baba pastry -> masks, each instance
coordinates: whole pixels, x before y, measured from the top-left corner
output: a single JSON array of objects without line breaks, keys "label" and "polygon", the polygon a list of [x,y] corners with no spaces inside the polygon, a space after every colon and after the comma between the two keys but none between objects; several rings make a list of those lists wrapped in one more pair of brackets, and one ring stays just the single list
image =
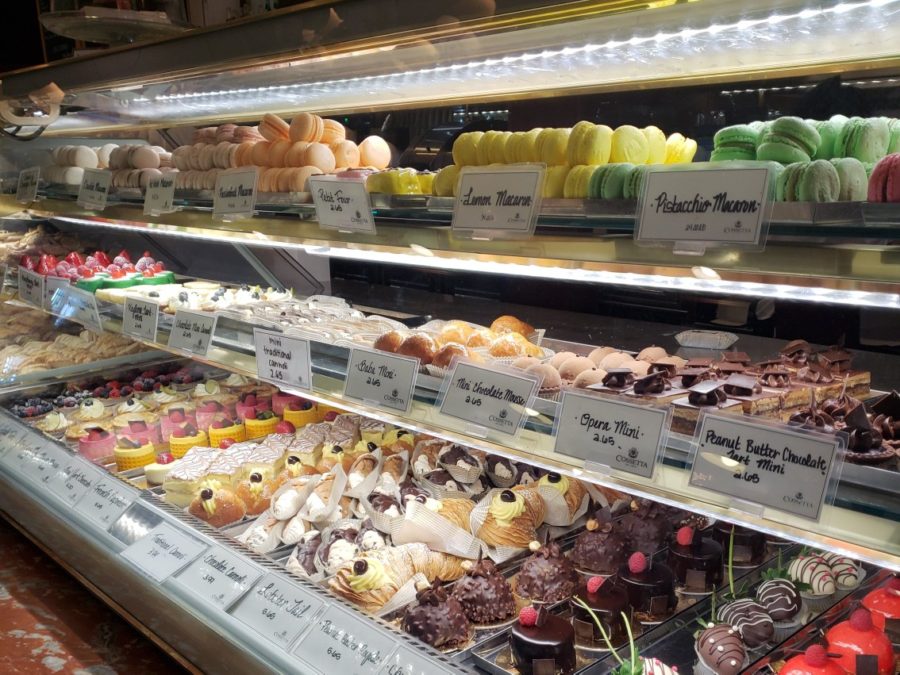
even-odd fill
[{"label": "baba pastry", "polygon": [[253,516],[261,514],[269,508],[272,495],[277,488],[274,480],[265,480],[262,474],[253,471],[247,478],[239,481],[234,492],[240,500],[244,503],[247,515]]},{"label": "baba pastry", "polygon": [[246,510],[242,501],[230,490],[225,488],[217,481],[204,481],[189,507],[189,513],[194,516],[209,523],[213,527],[220,528],[239,521],[246,515]]},{"label": "baba pastry", "polygon": [[544,521],[544,502],[536,490],[515,488],[494,491],[489,496],[488,509],[483,523],[472,531],[475,535],[490,546],[499,547],[527,548],[530,542],[535,539],[537,529]]}]

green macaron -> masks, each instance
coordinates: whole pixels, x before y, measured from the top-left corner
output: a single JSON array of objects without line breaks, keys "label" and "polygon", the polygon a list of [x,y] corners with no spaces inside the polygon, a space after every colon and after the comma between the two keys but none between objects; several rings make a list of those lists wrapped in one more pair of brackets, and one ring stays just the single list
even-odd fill
[{"label": "green macaron", "polygon": [[762,160],[775,161],[785,164],[807,161],[814,155],[820,143],[820,136],[813,125],[797,117],[780,117],[772,122],[768,129],[763,133],[762,142],[757,150],[757,159]]},{"label": "green macaron", "polygon": [[816,121],[814,124],[820,136],[820,143],[812,159],[831,159],[835,157],[835,147],[837,139],[842,129],[843,125],[839,120],[833,119],[823,121]]},{"label": "green macaron", "polygon": [[601,199],[622,199],[624,196],[624,187],[626,182],[634,168],[634,165],[630,163],[614,163],[606,166],[606,170],[601,177],[600,183]]},{"label": "green macaron", "polygon": [[623,197],[626,199],[638,199],[640,196],[645,177],[649,170],[649,166],[645,165],[638,165],[629,171],[628,175],[624,183],[623,190]]},{"label": "green macaron", "polygon": [[900,152],[900,120],[892,118],[888,121],[888,125],[890,134],[890,140],[888,150],[888,154],[892,154]]},{"label": "green macaron", "polygon": [[710,161],[714,162],[736,160],[756,160],[756,150],[759,138],[759,132],[749,125],[738,124],[720,129],[714,136],[714,148],[711,154]]},{"label": "green macaron", "polygon": [[840,185],[840,192],[838,196],[838,201],[867,201],[868,176],[865,166],[858,160],[854,158],[837,158],[830,161],[837,171]]},{"label": "green macaron", "polygon": [[797,184],[801,173],[806,164],[805,162],[798,162],[785,166],[783,171],[777,176],[775,194],[776,201],[791,202],[798,200],[797,189]]},{"label": "green macaron", "polygon": [[853,117],[847,121],[837,139],[835,146],[835,157],[852,157],[864,162],[876,162],[886,155],[891,141],[891,132],[888,124],[884,118],[867,118]]},{"label": "green macaron", "polygon": [[834,165],[829,160],[815,160],[802,167],[797,186],[798,201],[819,203],[837,201],[841,187],[838,172]]}]

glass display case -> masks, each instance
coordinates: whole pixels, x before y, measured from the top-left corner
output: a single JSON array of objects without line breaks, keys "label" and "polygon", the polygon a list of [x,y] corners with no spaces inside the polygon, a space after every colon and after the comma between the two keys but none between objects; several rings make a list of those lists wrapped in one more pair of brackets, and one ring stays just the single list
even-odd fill
[{"label": "glass display case", "polygon": [[[27,339],[11,340],[4,362],[0,508],[97,592],[203,671],[319,672],[351,662],[354,673],[515,672],[520,620],[512,612],[433,648],[422,640],[423,607],[443,606],[488,558],[517,592],[536,558],[576,560],[594,531],[633,532],[627,546],[652,569],[675,567],[684,527],[734,558],[698,591],[683,584],[665,616],[632,603],[635,642],[642,656],[685,670],[695,666],[694,624],[817,551],[852,560],[854,582],[808,599],[793,625],[759,641],[744,638],[745,672],[775,672],[878,593],[894,593],[900,565],[900,398],[900,297],[899,210],[886,183],[897,143],[895,2],[688,2],[452,3],[443,17],[401,2],[350,2],[297,9],[4,77],[4,96],[17,114],[35,113],[29,94],[52,81],[64,91],[60,117],[33,141],[0,141],[5,313],[14,322],[31,311],[89,329],[72,353],[91,351],[90,340],[132,340],[142,351],[110,360],[80,360],[26,372]],[[759,180],[761,238],[750,246],[738,236],[743,213],[719,241],[683,234],[716,221],[647,207],[658,191],[751,193]],[[533,226],[511,237],[460,226],[466,186],[506,194],[532,175]],[[562,672],[609,673],[619,665],[570,601],[571,591],[535,604],[575,628],[576,655]],[[192,468],[210,446],[220,461],[245,445],[212,421],[260,431],[250,450],[279,458],[205,470],[179,486],[158,451]],[[488,533],[494,499],[521,503],[526,492],[543,504],[527,539],[505,546]],[[223,522],[217,493],[269,482],[268,508]],[[425,556],[375,602],[361,579],[401,551]],[[323,227],[333,186],[356,194],[344,225]],[[255,184],[247,207],[222,215],[233,175]],[[98,405],[78,433],[56,424],[68,397],[78,415],[88,398]],[[652,218],[677,231],[664,247],[641,240]],[[114,421],[133,412],[109,392],[148,406],[142,428]],[[36,194],[14,193],[31,166],[41,168]],[[773,161],[768,145],[788,145],[803,162]],[[458,523],[423,511],[466,503]],[[309,171],[312,145],[328,150],[327,167]],[[283,518],[274,512],[284,494],[300,509]],[[290,525],[329,544],[309,550]],[[312,516],[314,487],[337,485],[316,493],[329,517]],[[630,560],[620,559],[615,584],[627,584]],[[836,175],[834,188],[813,181],[816,170]],[[150,461],[132,467],[123,459],[144,449]],[[896,618],[882,624],[897,651]],[[477,214],[489,221],[502,212],[489,204]],[[516,612],[536,599],[516,592]],[[601,571],[581,565],[578,584]],[[643,541],[652,520],[662,540]],[[42,339],[78,330],[49,327]]]}]

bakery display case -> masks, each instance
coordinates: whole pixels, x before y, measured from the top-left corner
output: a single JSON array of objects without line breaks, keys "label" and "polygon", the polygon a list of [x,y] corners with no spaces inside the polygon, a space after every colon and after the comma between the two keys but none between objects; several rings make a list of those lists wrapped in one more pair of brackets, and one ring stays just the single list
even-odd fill
[{"label": "bakery display case", "polygon": [[[428,673],[631,673],[639,658],[645,672],[895,672],[900,544],[900,397],[898,222],[891,178],[900,149],[893,2],[774,1],[750,8],[733,1],[451,3],[440,17],[402,3],[349,1],[296,10],[4,76],[4,98],[19,117],[41,111],[44,99],[28,95],[53,80],[63,91],[58,117],[30,141],[0,140],[4,331],[0,338],[0,509],[124,616],[201,671]],[[678,230],[648,246],[651,226]],[[473,227],[470,213],[511,226]],[[728,219],[720,236],[691,235]],[[761,233],[748,239],[742,219]]]}]

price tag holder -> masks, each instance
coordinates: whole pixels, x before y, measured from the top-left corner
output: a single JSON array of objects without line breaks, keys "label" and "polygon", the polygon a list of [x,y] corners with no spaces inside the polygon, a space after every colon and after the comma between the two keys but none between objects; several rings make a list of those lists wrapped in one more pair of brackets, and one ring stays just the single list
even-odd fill
[{"label": "price tag holder", "polygon": [[746,421],[738,416],[702,413],[694,438],[695,447],[689,484],[746,502],[783,511],[815,521],[820,518],[822,507],[829,495],[831,481],[844,440],[833,435],[799,431],[783,424]]},{"label": "price tag holder", "polygon": [[123,550],[121,555],[139,568],[150,577],[160,583],[197,558],[207,549],[207,545],[174,525],[164,520],[151,529],[146,535]]},{"label": "price tag holder", "polygon": [[26,476],[30,477],[30,471],[31,465],[34,461],[34,449],[30,446],[26,444],[27,438],[27,434],[23,433],[17,438],[11,436],[10,443],[10,447],[7,452],[3,455],[2,460],[3,465],[8,469],[22,476]]},{"label": "price tag holder", "polygon": [[21,301],[39,308],[43,308],[45,281],[44,276],[20,266],[18,272],[18,294]]},{"label": "price tag holder", "polygon": [[82,458],[66,453],[66,458],[62,464],[56,480],[56,494],[71,506],[79,502],[92,487],[98,476],[97,470]]},{"label": "price tag holder", "polygon": [[34,166],[20,171],[17,187],[16,196],[16,202],[24,204],[29,204],[35,201],[37,196],[37,191],[40,179],[40,167]]},{"label": "price tag holder", "polygon": [[313,199],[319,226],[324,229],[352,232],[359,232],[376,235],[376,228],[369,194],[365,188],[365,180],[349,179],[327,176],[313,176],[308,179],[309,188]]},{"label": "price tag holder", "polygon": [[497,169],[486,167],[464,167],[460,173],[451,226],[453,235],[474,238],[526,238],[533,235],[540,208],[545,168],[541,165],[524,165],[520,166],[506,166]]},{"label": "price tag holder", "polygon": [[258,378],[283,385],[289,385],[307,390],[311,389],[311,379],[310,345],[308,339],[292,337],[281,333],[260,329],[254,329],[254,337]]},{"label": "price tag holder", "polygon": [[172,327],[168,340],[168,347],[184,351],[201,356],[206,356],[214,334],[218,318],[216,314],[184,310],[177,310],[172,323]]},{"label": "price tag holder", "polygon": [[217,177],[213,199],[213,219],[228,220],[253,217],[257,196],[257,168],[253,168],[240,168],[221,171]]},{"label": "price tag holder", "polygon": [[52,300],[57,290],[69,287],[70,283],[68,279],[65,279],[58,277],[49,276],[45,278],[43,306],[47,311],[52,311]]},{"label": "price tag holder", "polygon": [[174,581],[182,585],[205,602],[223,609],[227,608],[260,578],[262,571],[255,565],[241,556],[222,547],[214,544],[200,557],[194,561],[175,577]]},{"label": "price tag holder", "polygon": [[380,407],[395,411],[408,413],[412,402],[414,385],[421,362],[415,358],[398,356],[378,351],[355,348],[351,350],[344,390],[345,397],[365,402],[371,402]]},{"label": "price tag holder", "polygon": [[380,671],[380,675],[432,675],[436,673],[452,673],[456,671],[447,666],[429,660],[426,656],[415,650],[401,645],[397,650],[387,661]]},{"label": "price tag holder", "polygon": [[63,464],[68,458],[65,451],[54,445],[40,446],[33,445],[32,461],[25,464],[26,474],[36,483],[50,487],[55,485]]},{"label": "price tag holder", "polygon": [[607,467],[646,478],[653,478],[657,461],[665,444],[669,412],[665,409],[641,405],[572,392],[565,392],[554,425],[555,451],[560,454],[578,458]]},{"label": "price tag holder", "polygon": [[87,210],[101,211],[106,208],[111,179],[111,172],[103,169],[85,169],[77,198],[78,205]]},{"label": "price tag holder", "polygon": [[301,639],[294,651],[295,655],[315,672],[325,673],[330,672],[353,673],[378,673],[395,647],[395,638],[388,633],[377,630],[367,622],[354,616],[339,606],[331,605],[315,623],[314,628]]},{"label": "price tag holder", "polygon": [[634,238],[639,245],[674,246],[676,252],[701,254],[709,247],[724,246],[760,249],[764,247],[771,210],[771,173],[768,167],[747,167],[723,168],[714,164],[694,164],[687,168],[674,169],[662,167],[649,169],[645,177],[638,211]]},{"label": "price tag holder", "polygon": [[126,295],[124,303],[122,333],[135,338],[152,342],[157,342],[157,335],[159,312],[159,307],[157,303]]},{"label": "price tag holder", "polygon": [[78,323],[95,332],[102,333],[103,329],[100,318],[96,301],[94,294],[68,284],[59,288],[50,299],[50,311],[55,314]]},{"label": "price tag holder", "polygon": [[174,200],[175,179],[173,173],[165,174],[161,177],[152,179],[148,182],[145,195],[143,211],[143,215],[150,215],[154,216],[175,211]]},{"label": "price tag holder", "polygon": [[505,368],[485,368],[464,360],[455,360],[449,374],[444,381],[440,395],[439,410],[441,414],[476,426],[491,432],[496,432],[506,436],[516,436],[532,407],[531,403],[538,387],[538,378]]},{"label": "price tag holder", "polygon": [[139,496],[138,491],[107,475],[100,473],[90,488],[75,505],[75,510],[82,514],[105,531],[117,521]]},{"label": "price tag holder", "polygon": [[284,578],[271,573],[265,575],[248,593],[229,610],[232,615],[273,643],[287,650],[301,633],[310,626],[315,616],[324,606],[324,600]]}]

